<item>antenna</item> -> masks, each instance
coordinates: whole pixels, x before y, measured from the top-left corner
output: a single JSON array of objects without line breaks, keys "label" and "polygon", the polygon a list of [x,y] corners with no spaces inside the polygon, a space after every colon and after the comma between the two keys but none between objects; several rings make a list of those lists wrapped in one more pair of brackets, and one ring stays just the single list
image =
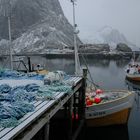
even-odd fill
[{"label": "antenna", "polygon": [[9,51],[10,49],[10,67],[12,71],[13,69],[13,61],[12,50],[12,46],[11,31],[11,5],[10,0],[0,0],[0,11],[1,15],[7,18],[8,20],[8,26],[9,40],[10,44],[9,47],[10,45]]}]

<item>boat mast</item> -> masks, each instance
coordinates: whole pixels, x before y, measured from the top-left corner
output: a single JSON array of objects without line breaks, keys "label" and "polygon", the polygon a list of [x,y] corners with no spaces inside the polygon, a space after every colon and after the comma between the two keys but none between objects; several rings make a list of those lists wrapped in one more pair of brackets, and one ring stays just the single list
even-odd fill
[{"label": "boat mast", "polygon": [[13,69],[13,62],[12,49],[12,45],[11,32],[11,25],[10,14],[8,17],[8,23],[9,35],[10,49],[10,67],[12,71]]},{"label": "boat mast", "polygon": [[76,30],[77,24],[75,22],[75,0],[71,0],[73,7],[73,32],[74,42],[74,46],[75,60],[75,75],[78,75],[79,71],[78,69],[79,59],[78,55],[77,42],[76,37],[77,31]]},{"label": "boat mast", "polygon": [[12,50],[12,46],[11,31],[11,5],[10,0],[1,0],[1,5],[3,9],[2,12],[3,10],[3,16],[7,18],[8,20],[8,32],[9,40],[9,44],[10,48],[9,46],[10,56],[10,67],[12,71],[13,69],[13,61]]}]

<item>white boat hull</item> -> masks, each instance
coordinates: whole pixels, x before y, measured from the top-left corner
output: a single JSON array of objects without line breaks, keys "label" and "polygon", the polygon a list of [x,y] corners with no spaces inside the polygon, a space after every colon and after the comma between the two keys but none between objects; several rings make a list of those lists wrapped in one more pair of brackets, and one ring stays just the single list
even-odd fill
[{"label": "white boat hull", "polygon": [[131,80],[136,81],[140,81],[140,74],[126,74],[126,77]]},{"label": "white boat hull", "polygon": [[[87,125],[90,126],[98,126],[114,124],[120,124],[127,123],[127,122],[129,115],[129,111],[131,110],[133,103],[135,94],[130,92],[125,96],[121,98],[110,101],[104,103],[96,104],[98,105],[93,105],[89,107],[86,107],[86,117]],[[119,115],[119,119],[118,120],[117,115]],[[123,114],[122,117],[124,118],[121,118],[121,114]],[[126,112],[126,115],[124,115],[124,112]],[[115,116],[112,115],[115,114]],[[123,90],[122,92],[124,92]],[[116,116],[116,120],[115,118]],[[98,125],[97,123],[98,121]]]}]

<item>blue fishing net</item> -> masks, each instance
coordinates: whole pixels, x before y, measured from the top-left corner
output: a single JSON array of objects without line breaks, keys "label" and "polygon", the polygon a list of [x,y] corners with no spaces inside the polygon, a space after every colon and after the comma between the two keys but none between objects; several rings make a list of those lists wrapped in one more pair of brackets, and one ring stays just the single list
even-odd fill
[{"label": "blue fishing net", "polygon": [[56,92],[49,90],[46,86],[42,86],[42,88],[41,86],[36,94],[37,95],[37,99],[38,97],[43,100],[45,99],[46,101],[46,99],[51,100],[56,99],[54,98],[56,93]]},{"label": "blue fishing net", "polygon": [[0,78],[3,79],[30,79],[43,80],[43,79],[45,75],[41,74],[33,73],[28,73],[20,72],[12,70],[7,69],[5,70],[0,70]]},{"label": "blue fishing net", "polygon": [[14,102],[18,100],[19,101],[26,101],[31,102],[35,100],[36,99],[36,95],[32,92],[30,92],[30,93],[23,89],[17,88],[17,90],[15,90],[11,91],[11,95],[10,93],[7,98],[11,98],[11,101]]},{"label": "blue fishing net", "polygon": [[0,127],[6,128],[10,127],[14,127],[18,125],[19,123],[19,121],[15,118],[10,118],[6,119],[0,119]]},{"label": "blue fishing net", "polygon": [[[8,85],[4,86],[5,85],[0,85],[0,89],[3,89],[3,87],[10,87],[9,90],[10,88],[9,92],[5,93],[6,92],[0,92],[0,127],[9,127],[13,126],[18,125],[18,123],[19,119],[23,117],[26,113],[33,111],[34,111],[35,108],[32,102],[36,100],[36,96],[35,92],[28,92],[25,90],[25,86],[13,87],[15,88],[13,88]],[[36,91],[36,87],[38,87],[34,85],[35,89],[34,91]],[[3,90],[1,91],[5,91],[7,90]],[[33,86],[32,89],[33,91]]]},{"label": "blue fishing net", "polygon": [[39,85],[32,83],[34,84],[30,84],[26,85],[24,89],[28,92],[34,92],[39,90]]},{"label": "blue fishing net", "polygon": [[34,111],[34,107],[35,108],[33,104],[30,104],[26,102],[13,102],[12,104],[7,102],[2,102],[4,103],[0,105],[0,127],[9,127],[16,126],[18,124],[18,120],[23,117],[26,113],[33,111]]},{"label": "blue fishing net", "polygon": [[54,82],[56,83],[51,84],[53,85],[47,86],[48,90],[49,90],[57,92],[61,92],[70,93],[72,89],[72,87],[63,83],[56,82],[58,83]]},{"label": "blue fishing net", "polygon": [[[25,114],[29,112],[34,111],[35,107],[33,103],[33,101],[37,100],[38,98],[42,100],[54,100],[58,92],[62,92],[67,94],[69,93],[70,94],[72,90],[72,85],[67,82],[63,82],[55,81],[48,84],[41,86],[41,87],[36,84],[33,83],[22,86],[11,87],[7,84],[4,84],[0,85],[0,127],[12,127],[18,125],[20,120]],[[0,71],[0,77],[4,78],[13,79],[19,78],[20,79],[28,78],[31,79],[43,79],[44,75],[40,75],[32,73],[33,74],[28,74],[16,72],[17,71],[3,70],[5,71]],[[69,77],[67,77],[63,79],[67,79]]]},{"label": "blue fishing net", "polygon": [[63,92],[65,94],[70,94],[72,91],[72,86],[70,86],[60,82],[54,82],[50,85],[45,85],[40,87],[37,93],[36,93],[38,97],[42,97],[42,99],[51,99],[49,100],[55,99],[55,97],[58,91],[59,92]]},{"label": "blue fishing net", "polygon": [[7,93],[11,91],[11,87],[7,84],[3,84],[1,85],[0,86],[0,93]]}]

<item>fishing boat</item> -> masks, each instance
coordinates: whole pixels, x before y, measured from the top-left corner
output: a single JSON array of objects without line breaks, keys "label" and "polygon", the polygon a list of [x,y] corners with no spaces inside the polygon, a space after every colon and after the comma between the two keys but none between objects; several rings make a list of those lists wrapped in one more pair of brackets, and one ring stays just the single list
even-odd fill
[{"label": "fishing boat", "polygon": [[127,124],[129,117],[130,112],[133,105],[135,93],[125,90],[111,90],[109,91],[105,91],[97,94],[93,93],[89,95],[88,93],[86,96],[86,122],[88,127],[94,127],[112,125]]},{"label": "fishing boat", "polygon": [[128,65],[125,71],[126,71],[126,78],[133,81],[140,81],[140,64],[137,57],[137,60],[135,60],[135,54],[134,52],[134,57],[130,63]]},{"label": "fishing boat", "polygon": [[[88,86],[85,95],[86,93],[86,100],[85,115],[87,126],[101,126],[119,124],[123,124],[127,123],[131,109],[133,105],[134,97],[135,94],[132,92],[125,90],[124,91],[120,90],[113,91],[113,90],[103,92],[103,90],[97,89],[97,87],[95,83],[93,82],[92,77],[88,68],[87,64],[85,63],[89,75],[92,82],[93,87],[95,87],[96,88],[91,88],[91,90],[87,90],[89,89]],[[75,6],[74,0],[71,0],[73,4],[73,24],[74,34],[73,32],[74,38],[74,42],[75,60],[75,74],[77,75],[81,75],[79,74],[80,70],[79,67],[80,65],[76,40],[76,30],[77,24],[75,24],[75,13],[74,4]],[[86,62],[85,60],[84,58],[84,62]]]},{"label": "fishing boat", "polygon": [[140,74],[135,73],[137,74],[131,74],[127,73],[126,76],[127,78],[133,81],[139,81],[140,83]]},{"label": "fishing boat", "polygon": [[126,70],[126,78],[133,81],[139,81],[140,83],[140,66],[138,64],[134,65],[132,65],[130,64]]}]

